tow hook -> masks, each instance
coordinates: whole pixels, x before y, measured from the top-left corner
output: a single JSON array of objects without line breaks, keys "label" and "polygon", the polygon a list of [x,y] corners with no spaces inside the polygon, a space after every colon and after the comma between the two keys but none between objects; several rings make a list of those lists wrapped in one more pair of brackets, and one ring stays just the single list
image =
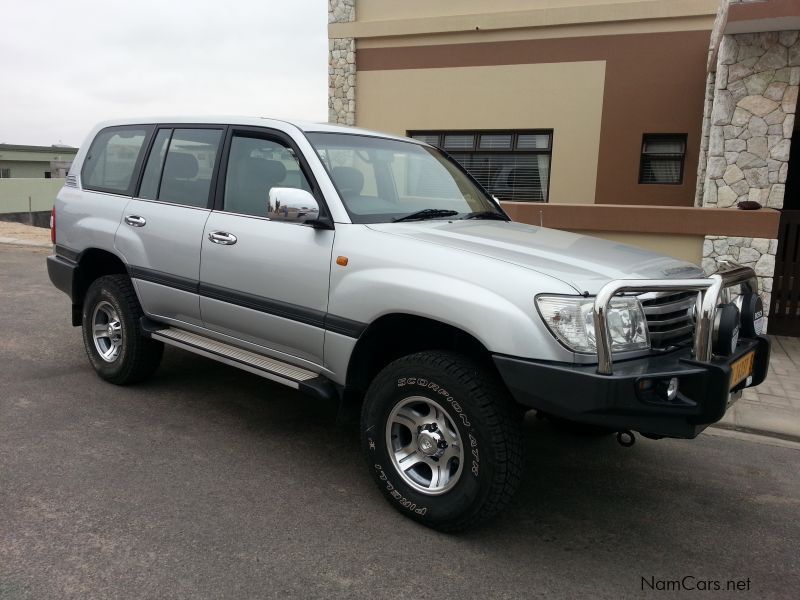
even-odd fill
[{"label": "tow hook", "polygon": [[629,430],[625,430],[617,432],[616,437],[617,441],[621,446],[626,447],[630,447],[634,445],[636,440],[633,432]]}]

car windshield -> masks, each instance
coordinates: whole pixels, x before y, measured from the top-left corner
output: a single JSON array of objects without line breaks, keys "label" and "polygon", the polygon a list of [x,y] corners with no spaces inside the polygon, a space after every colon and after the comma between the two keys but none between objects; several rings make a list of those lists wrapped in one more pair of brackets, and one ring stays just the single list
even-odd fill
[{"label": "car windshield", "polygon": [[457,166],[438,150],[412,142],[363,135],[316,132],[307,135],[335,184],[353,223],[370,223],[441,218],[463,218],[489,215],[489,217],[502,215],[494,201]]}]

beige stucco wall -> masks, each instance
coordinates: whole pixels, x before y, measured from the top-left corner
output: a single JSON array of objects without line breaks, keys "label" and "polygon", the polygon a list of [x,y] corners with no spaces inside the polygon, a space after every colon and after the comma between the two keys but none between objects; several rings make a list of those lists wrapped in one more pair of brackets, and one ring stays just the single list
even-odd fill
[{"label": "beige stucco wall", "polygon": [[496,42],[535,39],[552,39],[599,36],[641,34],[683,31],[709,30],[713,21],[713,16],[694,16],[677,19],[659,19],[583,24],[571,24],[542,27],[526,27],[505,29],[456,31],[444,33],[425,33],[410,35],[384,35],[373,37],[356,38],[356,49],[371,48],[425,46],[451,44]]},{"label": "beige stucco wall", "polygon": [[428,0],[358,0],[356,22],[332,23],[329,27],[330,38],[357,37],[361,43],[368,44],[368,39],[393,37],[395,40],[375,39],[375,43],[397,45],[397,36],[418,36],[416,40],[403,40],[410,44],[449,43],[433,39],[431,35],[483,37],[483,41],[513,38],[521,34],[523,38],[534,37],[562,37],[695,29],[711,29],[719,0],[536,0],[495,0],[489,3],[484,0],[464,0],[432,2]]},{"label": "beige stucco wall", "polygon": [[417,0],[357,0],[357,21],[405,20],[411,17],[427,19],[463,15],[481,15],[513,12],[517,13],[538,11],[547,24],[554,24],[566,21],[620,20],[628,18],[672,18],[690,15],[709,14],[714,18],[719,0],[535,0],[493,0],[489,3],[485,0],[453,0],[443,1]]},{"label": "beige stucco wall", "polygon": [[44,211],[52,209],[55,198],[59,191],[64,185],[64,179],[11,178],[13,179],[0,179],[0,213],[8,213],[34,211]]},{"label": "beige stucco wall", "polygon": [[691,262],[698,265],[701,263],[703,250],[704,236],[664,234],[645,234],[621,232],[602,232],[578,231],[577,233],[594,236],[643,248],[651,251]]},{"label": "beige stucco wall", "polygon": [[[378,20],[406,18],[410,15],[421,17],[442,16],[458,14],[473,14],[487,12],[487,8],[493,12],[516,11],[528,10],[532,8],[544,8],[549,9],[583,5],[656,4],[652,0],[538,0],[534,2],[527,0],[493,0],[488,7],[486,0],[449,0],[445,1],[415,0],[404,0],[400,3],[396,0],[357,0],[358,20]],[[661,0],[667,3],[671,0]]]},{"label": "beige stucco wall", "polygon": [[356,125],[403,135],[410,130],[538,128],[555,130],[551,168],[549,201],[553,203],[594,203],[605,72],[605,61],[569,63],[377,71],[362,71],[357,73],[356,99],[359,107],[356,117]]},{"label": "beige stucco wall", "polygon": [[0,160],[0,169],[10,169],[10,177],[15,178],[44,178],[44,172],[53,170],[49,162],[17,161],[6,161]]}]

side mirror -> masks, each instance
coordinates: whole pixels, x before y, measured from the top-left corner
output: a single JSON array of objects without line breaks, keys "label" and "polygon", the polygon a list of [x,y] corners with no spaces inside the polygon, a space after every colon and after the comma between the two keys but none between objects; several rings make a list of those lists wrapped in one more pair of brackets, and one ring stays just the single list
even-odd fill
[{"label": "side mirror", "polygon": [[290,222],[300,224],[307,224],[316,225],[320,223],[319,214],[319,204],[310,192],[296,188],[274,187],[270,189],[267,210],[267,216],[270,220]]}]

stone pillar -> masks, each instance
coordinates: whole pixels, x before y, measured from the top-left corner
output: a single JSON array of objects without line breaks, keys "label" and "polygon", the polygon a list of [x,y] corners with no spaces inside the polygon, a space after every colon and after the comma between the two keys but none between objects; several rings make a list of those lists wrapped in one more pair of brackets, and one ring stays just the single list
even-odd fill
[{"label": "stone pillar", "polygon": [[[723,34],[717,56],[713,88],[708,90],[705,109],[708,120],[703,125],[708,138],[705,154],[701,151],[704,164],[699,166],[704,180],[698,186],[698,202],[702,207],[735,208],[738,203],[749,200],[770,208],[782,209],[788,166],[789,152],[797,107],[798,87],[800,83],[800,32],[796,31]],[[708,274],[717,271],[725,260],[754,267],[759,277],[759,288],[768,311],[778,240],[708,236],[704,244],[703,267]]]},{"label": "stone pillar", "polygon": [[[329,38],[329,96],[328,100],[329,116],[329,122],[340,124],[355,125],[355,95],[356,73],[355,38]],[[329,23],[351,22],[355,20],[355,0],[328,0],[328,9]]]},{"label": "stone pillar", "polygon": [[702,206],[704,189],[706,177],[706,172],[708,161],[709,137],[716,78],[716,73],[712,71],[708,73],[706,80],[706,88],[701,135],[701,145],[699,155],[699,160],[696,184],[695,206]]}]

